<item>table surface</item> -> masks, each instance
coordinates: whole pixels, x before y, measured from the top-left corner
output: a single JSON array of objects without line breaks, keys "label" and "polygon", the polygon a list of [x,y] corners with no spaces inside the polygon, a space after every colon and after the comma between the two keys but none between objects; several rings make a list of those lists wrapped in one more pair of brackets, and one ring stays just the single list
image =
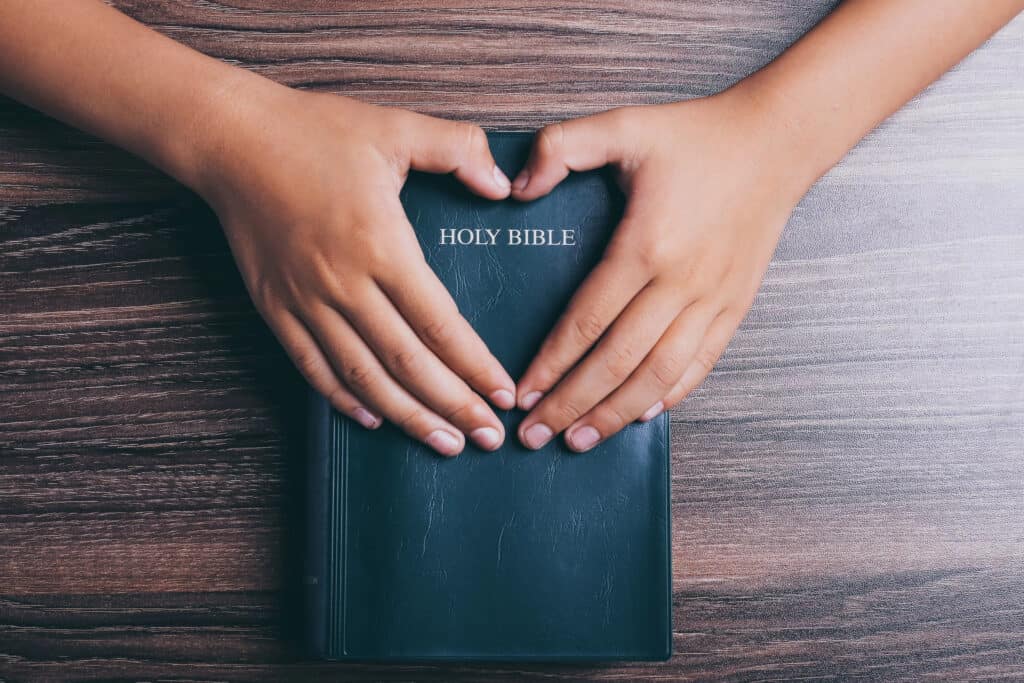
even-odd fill
[{"label": "table surface", "polygon": [[[708,382],[673,413],[674,653],[667,663],[619,665],[349,666],[300,662],[296,653],[299,626],[296,522],[301,510],[301,382],[250,305],[214,216],[188,193],[126,154],[7,100],[0,101],[0,679],[490,679],[787,679],[861,676],[886,679],[1024,677],[1024,51],[1023,16],[872,134],[811,190],[793,215],[752,311]],[[566,3],[394,2],[118,0],[122,10],[195,48],[296,86],[338,92],[503,129],[524,129],[618,105],[663,102],[716,92],[766,63],[824,16],[835,3],[790,0]]]}]

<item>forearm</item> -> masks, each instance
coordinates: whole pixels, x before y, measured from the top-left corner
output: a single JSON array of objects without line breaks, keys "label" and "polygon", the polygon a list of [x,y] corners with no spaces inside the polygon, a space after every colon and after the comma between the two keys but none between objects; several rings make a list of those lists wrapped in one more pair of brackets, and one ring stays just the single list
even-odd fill
[{"label": "forearm", "polygon": [[232,97],[238,90],[274,87],[271,81],[201,54],[146,27],[97,0],[62,2],[35,0],[5,0],[0,3],[0,91],[46,113],[132,151],[189,186],[199,186],[209,159],[214,158],[228,131],[243,114],[239,109],[247,98]]},{"label": "forearm", "polygon": [[789,149],[788,157],[799,165],[804,182],[810,184],[840,160],[860,139],[934,80],[943,74],[1024,9],[1024,0],[846,0],[825,20],[765,68],[739,83],[735,89],[755,98],[774,126],[778,141]]}]

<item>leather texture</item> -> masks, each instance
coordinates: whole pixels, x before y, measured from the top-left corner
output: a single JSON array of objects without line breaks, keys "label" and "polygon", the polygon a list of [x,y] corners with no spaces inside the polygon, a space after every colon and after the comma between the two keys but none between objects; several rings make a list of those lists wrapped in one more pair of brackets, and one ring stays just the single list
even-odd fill
[{"label": "leather texture", "polygon": [[[406,660],[535,660],[666,659],[671,651],[671,601],[668,420],[664,414],[647,424],[635,424],[584,455],[573,454],[558,438],[536,453],[521,447],[514,434],[522,412],[500,413],[509,435],[500,451],[488,453],[469,445],[457,459],[442,458],[389,425],[370,432],[331,411],[323,399],[315,395],[310,415],[309,564],[310,638],[315,655],[331,659]],[[451,177],[411,173],[401,197],[427,258],[467,318],[514,378],[520,376],[582,279],[599,258],[622,212],[622,197],[606,172],[573,174],[547,197],[528,203],[477,199]],[[574,228],[576,246],[468,245],[439,245],[441,228]],[[530,133],[493,133],[489,137],[497,163],[513,178],[528,154]]]}]

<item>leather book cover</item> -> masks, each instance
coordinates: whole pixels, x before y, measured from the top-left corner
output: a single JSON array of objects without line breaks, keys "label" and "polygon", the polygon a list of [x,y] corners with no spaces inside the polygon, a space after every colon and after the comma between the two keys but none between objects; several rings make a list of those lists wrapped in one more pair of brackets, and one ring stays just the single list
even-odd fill
[{"label": "leather book cover", "polygon": [[[559,436],[537,452],[521,447],[515,435],[521,411],[500,412],[508,434],[501,449],[488,453],[469,444],[458,458],[443,458],[388,424],[370,432],[334,412],[320,396],[313,396],[310,414],[307,567],[308,626],[313,655],[329,659],[388,660],[661,660],[671,653],[670,499],[668,417],[664,414],[645,424],[635,423],[585,454],[572,453]],[[473,195],[451,177],[411,173],[401,198],[429,263],[453,295],[461,311],[515,380],[521,375],[577,287],[601,255],[621,215],[624,201],[609,172],[573,173],[549,195],[529,203],[484,200]],[[531,133],[491,133],[489,137],[496,161],[513,178],[528,157]],[[497,237],[469,240],[477,229],[489,229]]]}]

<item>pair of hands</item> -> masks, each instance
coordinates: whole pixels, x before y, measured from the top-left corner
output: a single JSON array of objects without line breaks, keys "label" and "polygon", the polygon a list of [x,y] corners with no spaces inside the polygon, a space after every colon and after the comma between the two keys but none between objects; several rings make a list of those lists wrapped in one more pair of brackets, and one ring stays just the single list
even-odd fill
[{"label": "pair of hands", "polygon": [[[537,448],[564,431],[568,447],[584,452],[636,420],[648,420],[679,402],[706,378],[750,306],[785,222],[805,188],[783,171],[757,106],[732,92],[676,104],[624,108],[547,127],[538,133],[527,165],[511,183],[495,165],[481,128],[331,95],[276,89],[255,126],[225,143],[220,162],[200,191],[218,214],[253,301],[306,379],[340,411],[370,429],[388,420],[443,455],[458,455],[468,438],[485,450],[498,449],[505,437],[503,425],[485,399],[500,409],[527,409],[517,437],[528,447]],[[626,211],[601,261],[585,280],[517,385],[457,310],[454,301],[427,264],[397,196],[410,169],[453,174],[473,192],[491,199],[533,200],[550,192],[570,172],[614,165],[628,201]]]}]

